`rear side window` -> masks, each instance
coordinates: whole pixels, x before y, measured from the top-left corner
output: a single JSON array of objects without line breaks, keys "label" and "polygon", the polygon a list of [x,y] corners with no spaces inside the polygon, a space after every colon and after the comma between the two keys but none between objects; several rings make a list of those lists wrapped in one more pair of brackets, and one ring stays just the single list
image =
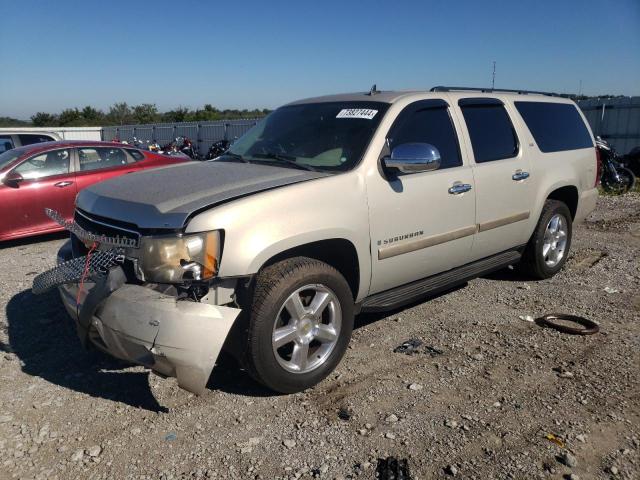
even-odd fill
[{"label": "rear side window", "polygon": [[478,103],[472,102],[465,104],[461,101],[461,108],[470,137],[476,163],[481,163],[510,158],[517,156],[519,147],[515,130],[505,109],[501,102],[497,101],[489,103]]},{"label": "rear side window", "polygon": [[440,169],[454,167],[462,165],[457,137],[446,105],[434,107],[429,105],[428,101],[414,104],[407,107],[399,116],[389,137],[389,145],[392,149],[399,145],[407,143],[427,143],[436,147],[440,153],[441,159]]},{"label": "rear side window", "polygon": [[118,167],[127,164],[127,158],[123,150],[118,148],[104,147],[84,147],[82,148],[78,148],[78,152],[80,167],[80,171],[87,171]]},{"label": "rear side window", "polygon": [[572,104],[539,102],[515,102],[515,106],[530,130],[540,150],[547,153],[594,147],[591,137],[585,124],[576,107]]},{"label": "rear side window", "polygon": [[28,145],[45,142],[53,141],[53,138],[49,136],[41,134],[20,134],[19,136],[20,142],[23,146]]},{"label": "rear side window", "polygon": [[130,149],[126,149],[126,150],[129,154],[136,162],[139,161],[143,160],[145,158],[143,153],[138,150]]}]

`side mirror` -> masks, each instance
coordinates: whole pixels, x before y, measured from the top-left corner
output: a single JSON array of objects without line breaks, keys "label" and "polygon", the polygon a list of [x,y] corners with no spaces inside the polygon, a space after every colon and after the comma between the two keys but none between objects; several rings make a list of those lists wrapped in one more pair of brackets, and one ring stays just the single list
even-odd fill
[{"label": "side mirror", "polygon": [[12,171],[7,174],[3,179],[3,183],[8,186],[14,188],[18,188],[19,184],[24,180],[23,176],[19,173]]},{"label": "side mirror", "polygon": [[411,173],[431,171],[439,168],[441,161],[440,153],[436,147],[430,144],[424,143],[407,143],[396,146],[392,151],[390,156],[382,158],[384,167],[404,173]]}]

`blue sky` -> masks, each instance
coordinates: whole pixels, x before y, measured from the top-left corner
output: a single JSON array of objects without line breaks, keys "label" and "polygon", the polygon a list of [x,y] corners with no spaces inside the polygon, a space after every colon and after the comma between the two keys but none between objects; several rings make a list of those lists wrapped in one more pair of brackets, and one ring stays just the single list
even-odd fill
[{"label": "blue sky", "polygon": [[161,111],[179,106],[198,107],[208,102],[220,108],[272,108],[296,98],[338,92],[367,90],[375,82],[379,89],[428,88],[436,84],[490,86],[492,62],[497,61],[496,87],[577,92],[581,79],[585,95],[606,93],[640,95],[640,0],[522,1],[332,1],[252,1],[231,2],[179,1],[19,1],[1,0],[2,22],[0,29],[0,115],[26,119],[37,111],[57,112],[64,108],[91,105],[104,109],[115,102],[155,103]]}]

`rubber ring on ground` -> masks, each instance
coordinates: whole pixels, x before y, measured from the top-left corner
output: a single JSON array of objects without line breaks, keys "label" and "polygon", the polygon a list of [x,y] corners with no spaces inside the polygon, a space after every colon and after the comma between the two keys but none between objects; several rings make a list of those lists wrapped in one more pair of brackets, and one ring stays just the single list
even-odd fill
[{"label": "rubber ring on ground", "polygon": [[[589,335],[597,333],[599,330],[599,325],[596,323],[583,317],[566,314],[548,314],[534,320],[538,325],[544,327],[552,328],[563,333],[578,335]],[[582,326],[583,328],[569,326],[564,324],[556,323],[557,320],[572,322]]]}]

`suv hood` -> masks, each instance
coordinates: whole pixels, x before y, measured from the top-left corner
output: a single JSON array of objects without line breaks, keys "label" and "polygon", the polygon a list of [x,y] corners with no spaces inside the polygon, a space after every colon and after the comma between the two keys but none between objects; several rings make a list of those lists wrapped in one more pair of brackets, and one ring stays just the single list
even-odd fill
[{"label": "suv hood", "polygon": [[250,194],[287,185],[330,175],[329,173],[308,171],[265,165],[243,163],[213,161],[183,163],[162,168],[133,173],[98,183],[80,191],[76,200],[76,207],[91,214],[136,225],[142,229],[182,229],[190,215],[199,210]]}]

